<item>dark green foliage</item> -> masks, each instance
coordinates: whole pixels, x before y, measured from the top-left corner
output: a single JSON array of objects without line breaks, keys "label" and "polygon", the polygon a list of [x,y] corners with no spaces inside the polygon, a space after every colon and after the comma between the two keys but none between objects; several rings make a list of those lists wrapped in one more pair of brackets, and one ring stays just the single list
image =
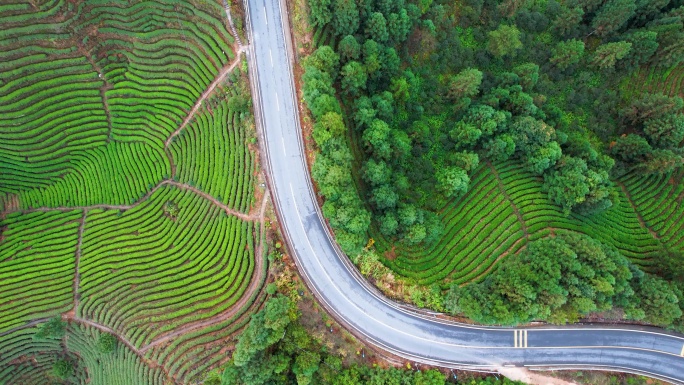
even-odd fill
[{"label": "dark green foliage", "polygon": [[62,321],[60,317],[54,317],[46,322],[39,325],[37,331],[34,335],[34,339],[40,340],[51,339],[61,339],[65,335],[66,329],[66,323]]},{"label": "dark green foliage", "polygon": [[309,0],[308,2],[310,10],[310,15],[312,23],[317,26],[320,27],[324,26],[329,23],[332,19],[331,0]]},{"label": "dark green foliage", "polygon": [[639,283],[636,292],[639,299],[639,306],[644,314],[644,321],[658,325],[671,325],[673,321],[683,316],[679,305],[680,299],[673,284],[669,283],[661,278],[646,274],[641,279]]},{"label": "dark green foliage", "polygon": [[684,114],[668,114],[663,117],[650,119],[644,123],[644,133],[652,145],[659,148],[678,148],[684,139]]},{"label": "dark green foliage", "polygon": [[[671,67],[684,59],[684,9],[665,0],[482,1],[470,0],[456,4],[440,1],[331,1],[333,19],[329,24],[339,37],[337,48],[342,68],[338,73],[335,64],[315,66],[305,74],[304,96],[315,118],[314,136],[321,150],[313,167],[314,178],[325,200],[324,212],[345,250],[361,250],[368,236],[385,235],[378,249],[396,246],[411,255],[398,257],[403,260],[445,260],[448,256],[421,255],[418,247],[464,254],[472,247],[439,237],[443,228],[466,228],[442,209],[456,206],[471,213],[469,219],[479,223],[481,207],[468,206],[470,191],[481,191],[482,179],[470,175],[481,161],[489,166],[508,160],[525,166],[526,181],[520,181],[521,187],[534,182],[547,196],[533,199],[538,208],[519,213],[533,223],[532,238],[559,220],[624,221],[619,212],[629,206],[610,178],[666,174],[682,166],[682,99],[661,93],[676,95],[681,69]],[[560,323],[591,311],[618,305],[630,318],[643,318],[646,312],[637,306],[632,293],[640,283],[639,270],[630,268],[634,276],[627,288],[613,287],[614,294],[581,293],[552,296],[537,315]],[[474,249],[484,253],[459,276],[462,283],[478,277],[504,249],[519,252],[526,245],[508,229],[477,237],[478,244],[487,245],[486,238],[506,240],[496,249]],[[504,309],[509,298],[488,298],[490,285],[479,291],[473,285],[470,303],[487,303],[487,320],[522,320],[535,305],[521,300],[518,309]],[[498,284],[523,279],[521,299],[533,297],[536,283],[529,277],[502,276]],[[488,193],[488,199],[516,202],[518,186],[506,200],[498,190]],[[549,204],[560,207],[568,218],[554,217],[540,207]],[[564,239],[569,254],[581,261],[580,249]],[[408,271],[398,262],[384,261],[397,271]],[[637,240],[628,255],[637,259]],[[644,226],[662,226],[649,218]],[[612,251],[605,249],[606,258],[615,259]],[[416,303],[428,303],[416,295]],[[423,270],[414,275],[424,280]],[[333,13],[342,12],[338,21]],[[626,233],[615,237],[630,238]]]},{"label": "dark green foliage", "polygon": [[335,0],[333,4],[333,13],[332,24],[335,31],[338,36],[352,35],[355,34],[359,27],[360,21],[360,16],[355,0]]},{"label": "dark green foliage", "polygon": [[552,172],[548,173],[545,177],[544,189],[549,192],[549,197],[557,204],[562,207],[567,215],[575,206],[583,204],[593,206],[610,197],[612,184],[610,183],[608,172],[604,170],[598,172],[591,169],[583,159],[569,156],[563,156],[558,163]]},{"label": "dark green foliage", "polygon": [[561,6],[559,12],[555,15],[556,17],[551,26],[552,30],[561,37],[569,35],[577,29],[584,15],[584,10],[580,7],[576,6],[576,7]]},{"label": "dark green foliage", "polygon": [[[530,243],[523,252],[507,261],[502,267],[480,284],[471,284],[463,288],[453,285],[447,300],[447,306],[453,313],[461,312],[478,322],[512,324],[528,322],[535,319],[552,321],[557,323],[574,322],[581,316],[593,311],[609,310],[615,303],[623,306],[627,314],[635,319],[640,314],[652,312],[650,303],[675,304],[670,296],[651,298],[653,292],[636,292],[630,285],[635,267],[614,249],[606,246],[584,235],[573,233],[565,233],[554,238],[546,238]],[[651,301],[648,305],[639,301]]]},{"label": "dark green foliage", "polygon": [[97,348],[101,353],[106,354],[112,353],[115,351],[117,344],[117,340],[115,336],[109,333],[102,333],[98,339]]},{"label": "dark green foliage", "polygon": [[652,31],[635,31],[635,32],[625,35],[625,41],[631,43],[632,47],[627,56],[618,63],[618,66],[630,70],[635,70],[638,66],[648,62],[657,50],[659,45],[657,41],[657,33]]},{"label": "dark green foliage", "polygon": [[[311,332],[300,323],[297,317],[290,319],[287,314],[292,304],[284,302],[285,297],[278,297],[267,300],[264,310],[255,314],[247,327],[239,337],[232,360],[228,362],[222,374],[220,384],[228,385],[297,384],[301,385],[316,384],[394,384],[419,385],[445,385],[446,376],[435,370],[420,371],[402,370],[394,368],[384,369],[378,367],[358,366],[343,367],[341,357],[333,354],[323,345],[312,337]],[[265,321],[274,315],[287,320],[278,326],[278,333],[271,338],[265,338],[263,343],[257,346],[254,343],[254,334],[272,335],[269,323]],[[237,355],[241,357],[246,346],[250,346],[253,352],[247,361],[238,361]],[[491,379],[482,384],[497,384]]]},{"label": "dark green foliage", "polygon": [[678,97],[672,97],[662,94],[645,94],[639,98],[634,100],[631,104],[622,111],[622,115],[625,120],[633,125],[641,124],[650,119],[659,119],[681,110],[684,106],[682,98]]},{"label": "dark green foliage", "polygon": [[382,13],[378,12],[373,12],[369,17],[365,24],[365,32],[367,37],[379,43],[384,43],[389,39],[389,34],[387,26],[387,22],[385,18]]},{"label": "dark green foliage", "polygon": [[65,380],[72,376],[74,370],[72,362],[67,359],[61,358],[56,360],[54,364],[53,363],[52,373],[57,379]]},{"label": "dark green foliage", "polygon": [[597,34],[600,36],[605,36],[613,33],[620,29],[634,14],[636,9],[635,0],[608,0],[598,11],[592,22],[592,26]]},{"label": "dark green foliage", "polygon": [[341,58],[344,61],[352,60],[356,60],[360,57],[361,48],[358,42],[355,37],[351,35],[347,35],[343,38],[342,38],[337,48]]}]

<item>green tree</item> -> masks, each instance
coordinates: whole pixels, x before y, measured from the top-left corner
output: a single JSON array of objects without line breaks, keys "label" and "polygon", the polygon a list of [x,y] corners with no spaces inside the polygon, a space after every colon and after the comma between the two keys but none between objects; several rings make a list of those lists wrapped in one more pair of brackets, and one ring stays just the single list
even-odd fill
[{"label": "green tree", "polygon": [[592,22],[592,26],[597,34],[600,36],[606,36],[617,31],[635,14],[636,6],[635,0],[608,0],[598,11]]},{"label": "green tree", "polygon": [[525,63],[514,67],[513,71],[519,78],[520,85],[524,88],[522,89],[527,92],[532,91],[538,82],[539,78],[539,66],[534,63]]},{"label": "green tree", "polygon": [[498,57],[514,54],[518,49],[522,48],[522,43],[520,40],[520,32],[515,26],[500,24],[497,29],[489,32],[488,35],[488,40],[487,47],[490,53]]},{"label": "green tree", "polygon": [[319,71],[327,73],[332,81],[336,79],[339,68],[339,63],[340,59],[338,54],[329,46],[324,45],[320,47],[310,55],[306,57],[304,66],[309,67],[313,67],[319,70]]},{"label": "green tree", "polygon": [[333,13],[332,24],[337,36],[354,35],[359,28],[360,18],[359,12],[355,0],[337,0],[333,2]]},{"label": "green tree", "polygon": [[559,36],[565,36],[577,29],[583,18],[584,14],[584,10],[580,7],[573,7],[561,6],[560,10],[551,25],[552,30]]},{"label": "green tree", "polygon": [[584,54],[585,46],[583,41],[575,39],[571,39],[563,42],[559,42],[552,51],[552,56],[549,61],[562,69],[564,69],[580,61]]},{"label": "green tree", "polygon": [[436,175],[437,185],[437,189],[443,193],[447,197],[459,197],[467,192],[470,181],[466,171],[459,167],[445,167],[437,171]]},{"label": "green tree", "polygon": [[233,361],[235,366],[239,367],[248,365],[256,356],[278,341],[283,337],[286,327],[291,321],[288,314],[290,306],[290,302],[288,298],[283,296],[279,296],[270,299],[262,310],[253,315],[249,324],[240,337],[233,353]]},{"label": "green tree", "polygon": [[337,137],[342,137],[346,131],[346,130],[342,116],[336,112],[328,112],[322,116],[314,123],[313,130],[313,136],[317,144],[322,147],[332,138]]},{"label": "green tree", "polygon": [[391,157],[392,149],[389,141],[391,128],[385,122],[379,119],[375,119],[367,129],[363,132],[363,141],[377,159],[383,159],[387,160]]},{"label": "green tree", "polygon": [[630,105],[621,111],[621,114],[627,122],[634,124],[639,124],[651,119],[659,119],[681,110],[684,106],[684,103],[681,97],[671,97],[662,93],[656,94],[644,93],[641,97],[634,99]]},{"label": "green tree", "polygon": [[342,38],[338,45],[338,49],[337,49],[342,60],[347,61],[352,60],[356,60],[359,58],[361,50],[361,46],[353,35],[347,35],[343,38]]},{"label": "green tree", "polygon": [[652,31],[636,31],[625,35],[625,41],[626,41],[632,44],[632,48],[626,57],[621,60],[618,64],[621,67],[630,70],[636,69],[639,66],[648,62],[653,56],[657,50],[659,45],[657,41],[657,33]]},{"label": "green tree", "polygon": [[636,167],[643,173],[648,174],[661,174],[659,175],[667,174],[682,166],[684,162],[682,156],[670,150],[659,149],[655,149],[647,156],[645,161]]},{"label": "green tree", "polygon": [[317,27],[322,28],[329,23],[332,19],[331,0],[309,0],[310,15],[312,23]]},{"label": "green tree", "polygon": [[651,153],[653,149],[647,141],[641,136],[634,134],[620,136],[611,147],[610,150],[611,155],[622,162],[632,163],[642,161]]},{"label": "green tree", "polygon": [[306,350],[296,356],[292,371],[296,376],[298,385],[308,385],[311,381],[313,374],[318,370],[321,359],[320,354]]},{"label": "green tree", "polygon": [[644,321],[654,324],[664,326],[668,326],[672,324],[674,320],[682,317],[682,312],[679,306],[679,300],[672,285],[661,278],[646,274],[641,281],[637,290],[637,295],[639,298],[639,306],[644,311],[645,315]]},{"label": "green tree", "polygon": [[375,205],[377,209],[383,210],[385,209],[394,208],[397,204],[399,197],[394,188],[390,185],[382,185],[372,189],[371,200]]},{"label": "green tree", "polygon": [[362,64],[356,61],[350,61],[344,65],[341,72],[342,78],[342,88],[349,93],[353,95],[357,94],[363,89],[365,89],[368,76],[366,70]]},{"label": "green tree", "polygon": [[383,14],[379,12],[373,12],[366,21],[365,30],[366,35],[368,38],[380,43],[385,43],[389,39],[389,35],[387,27],[387,22]]},{"label": "green tree", "polygon": [[46,322],[39,325],[36,332],[33,337],[34,339],[38,340],[55,339],[59,339],[63,338],[66,332],[66,323],[62,321],[60,317],[54,317]]},{"label": "green tree", "polygon": [[448,94],[451,99],[457,99],[465,97],[471,98],[478,94],[480,85],[481,85],[483,77],[483,73],[477,69],[473,68],[467,68],[451,78],[448,85],[449,90]]},{"label": "green tree", "polygon": [[73,365],[71,361],[65,358],[60,358],[55,361],[52,368],[52,373],[57,379],[65,380],[72,376],[74,370]]},{"label": "green tree", "polygon": [[592,64],[602,69],[614,68],[617,61],[627,56],[631,50],[632,44],[628,42],[622,41],[620,42],[606,43],[597,48],[591,60]]},{"label": "green tree", "polygon": [[98,351],[104,354],[108,354],[114,352],[116,348],[117,344],[117,340],[115,336],[109,333],[101,333],[97,345]]},{"label": "green tree", "polygon": [[459,121],[451,131],[449,131],[449,136],[455,143],[458,148],[469,149],[474,147],[478,140],[482,135],[482,131],[473,124],[467,123],[463,121]]},{"label": "green tree", "polygon": [[647,120],[644,125],[644,132],[649,141],[654,147],[663,148],[677,148],[684,140],[684,114],[669,114],[663,117]]}]

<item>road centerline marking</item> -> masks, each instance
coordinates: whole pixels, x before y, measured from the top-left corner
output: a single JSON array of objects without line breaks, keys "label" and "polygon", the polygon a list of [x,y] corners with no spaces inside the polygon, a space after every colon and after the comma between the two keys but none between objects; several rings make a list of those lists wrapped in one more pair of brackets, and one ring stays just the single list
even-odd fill
[{"label": "road centerline marking", "polygon": [[267,14],[265,6],[263,8],[264,14],[266,25],[268,25]]},{"label": "road centerline marking", "polygon": [[271,49],[269,49],[269,53],[271,65],[273,68],[274,64],[273,66],[273,60],[272,53]]},{"label": "road centerline marking", "polygon": [[684,357],[684,346],[683,346],[681,351],[680,356]]}]

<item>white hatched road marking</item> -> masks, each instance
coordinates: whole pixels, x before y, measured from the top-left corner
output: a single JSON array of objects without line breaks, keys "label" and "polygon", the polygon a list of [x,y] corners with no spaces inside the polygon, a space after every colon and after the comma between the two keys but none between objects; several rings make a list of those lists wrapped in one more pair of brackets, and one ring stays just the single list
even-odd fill
[{"label": "white hatched road marking", "polygon": [[528,338],[527,330],[514,330],[514,347],[517,348],[527,348],[528,346]]}]

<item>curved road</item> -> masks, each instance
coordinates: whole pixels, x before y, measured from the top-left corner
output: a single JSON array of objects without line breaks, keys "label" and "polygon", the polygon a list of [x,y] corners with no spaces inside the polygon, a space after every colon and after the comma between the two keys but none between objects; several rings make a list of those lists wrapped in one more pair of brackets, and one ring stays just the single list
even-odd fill
[{"label": "curved road", "polygon": [[261,142],[274,199],[280,220],[300,271],[319,300],[344,323],[369,342],[392,353],[413,361],[455,368],[490,369],[506,365],[560,368],[580,368],[609,369],[643,374],[684,385],[684,338],[667,334],[655,329],[573,327],[516,329],[479,327],[445,322],[416,314],[381,296],[362,279],[332,241],[317,206],[305,161],[293,82],[290,46],[285,9],[279,0],[246,0],[250,40],[249,56],[257,122],[261,127]]}]

